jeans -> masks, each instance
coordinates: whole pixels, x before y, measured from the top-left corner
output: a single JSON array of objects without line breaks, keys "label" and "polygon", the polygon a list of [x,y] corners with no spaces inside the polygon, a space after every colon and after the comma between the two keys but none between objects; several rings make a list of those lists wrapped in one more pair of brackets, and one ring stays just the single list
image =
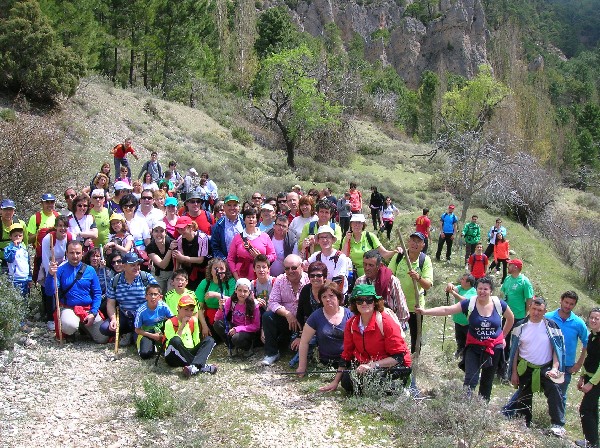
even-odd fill
[{"label": "jeans", "polygon": [[[589,392],[584,394],[582,400],[579,410],[582,428],[584,436],[588,443],[593,446],[598,446],[599,442],[598,433],[598,422],[599,424],[598,408],[600,396],[600,385],[595,385]],[[590,377],[586,376],[586,381],[589,381]]]},{"label": "jeans", "polygon": [[461,325],[455,322],[455,338],[457,345],[457,352],[461,358],[464,356],[464,350],[466,346],[466,342],[468,330],[468,325]]},{"label": "jeans", "polygon": [[279,346],[284,340],[286,343],[290,340],[291,334],[287,319],[271,311],[266,311],[262,317],[262,326],[265,338],[264,348],[266,356],[272,356],[279,353]]},{"label": "jeans", "polygon": [[493,355],[487,354],[482,346],[472,345],[467,345],[464,351],[465,371],[464,385],[471,390],[475,389],[479,382],[479,393],[485,400],[489,401],[493,384],[493,380],[496,372],[498,363],[502,355],[502,346],[495,346]]},{"label": "jeans", "polygon": [[126,166],[128,169],[128,173],[127,177],[131,179],[131,169],[127,158],[120,158],[114,157],[115,173],[115,177],[120,177],[120,169],[121,165]]},{"label": "jeans", "polygon": [[[519,375],[519,388],[503,409],[504,411],[509,413],[512,411],[525,416],[527,426],[530,425],[532,418],[532,403],[533,393],[531,388],[533,368],[528,367],[523,375]],[[565,411],[560,386],[549,379],[545,375],[551,368],[551,364],[542,367],[540,375],[541,387],[547,399],[549,413],[552,425],[557,425],[564,426],[565,422]]]},{"label": "jeans", "polygon": [[451,253],[453,242],[453,233],[443,233],[443,237],[441,234],[438,240],[438,245],[436,254],[436,258],[439,262],[440,259],[444,243],[446,243],[446,260],[451,260]]},{"label": "jeans", "polygon": [[567,396],[568,388],[572,378],[572,374],[568,372],[570,371],[570,369],[574,366],[565,366],[564,382],[563,383],[559,385],[561,390],[561,393],[563,401],[563,406],[566,413],[567,406],[566,408]]},{"label": "jeans", "polygon": [[[121,310],[123,309],[119,307],[119,334],[120,336],[134,331],[135,327],[134,325],[135,315],[133,312]],[[99,331],[102,334],[108,336],[114,336],[116,332],[109,329],[110,319],[106,319],[100,326]]]}]

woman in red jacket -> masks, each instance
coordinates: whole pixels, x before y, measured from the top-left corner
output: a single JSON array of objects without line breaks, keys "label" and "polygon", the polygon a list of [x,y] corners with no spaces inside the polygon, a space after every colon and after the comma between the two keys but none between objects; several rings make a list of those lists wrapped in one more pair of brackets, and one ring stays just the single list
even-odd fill
[{"label": "woman in red jacket", "polygon": [[494,249],[494,262],[490,266],[490,270],[497,269],[496,273],[499,274],[499,269],[501,263],[503,273],[501,283],[503,283],[507,275],[507,262],[509,258],[509,252],[510,248],[509,243],[501,233],[497,233]]},{"label": "woman in red jacket", "polygon": [[410,353],[402,336],[400,327],[394,319],[384,312],[384,302],[381,296],[377,296],[374,285],[361,284],[355,286],[351,297],[350,309],[355,315],[347,321],[344,332],[344,346],[338,371],[333,381],[319,390],[324,391],[334,391],[340,382],[346,391],[352,393],[354,389],[354,384],[348,369],[356,365],[355,371],[359,379],[358,384],[359,393],[364,375],[377,373],[394,379],[407,376],[408,370],[399,367],[411,367],[411,360]]}]

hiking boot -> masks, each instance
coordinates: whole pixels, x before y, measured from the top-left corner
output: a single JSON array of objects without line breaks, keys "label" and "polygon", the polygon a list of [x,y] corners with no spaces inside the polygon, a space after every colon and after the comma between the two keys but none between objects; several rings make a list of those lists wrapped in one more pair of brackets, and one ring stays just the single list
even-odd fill
[{"label": "hiking boot", "polygon": [[183,372],[184,376],[189,378],[191,376],[195,375],[199,373],[199,369],[196,366],[192,365],[188,365],[183,367]]},{"label": "hiking boot", "polygon": [[218,369],[217,365],[211,364],[205,364],[200,370],[200,372],[204,373],[208,373],[212,375],[216,374]]},{"label": "hiking boot", "polygon": [[280,355],[278,352],[277,354],[269,356],[265,356],[262,361],[261,364],[264,366],[270,366],[272,365],[280,359]]},{"label": "hiking boot", "polygon": [[552,425],[550,429],[550,431],[554,436],[559,437],[563,437],[566,435],[566,431],[564,427],[559,425]]},{"label": "hiking boot", "polygon": [[598,448],[598,445],[594,445],[589,443],[588,441],[584,439],[585,440],[579,440],[575,441],[575,445],[582,448]]},{"label": "hiking boot", "polygon": [[126,347],[132,344],[134,339],[133,337],[133,333],[130,332],[125,334],[120,337],[119,343],[119,347]]},{"label": "hiking boot", "polygon": [[55,330],[55,322],[53,321],[47,321],[47,327],[48,331],[50,331],[54,332]]}]

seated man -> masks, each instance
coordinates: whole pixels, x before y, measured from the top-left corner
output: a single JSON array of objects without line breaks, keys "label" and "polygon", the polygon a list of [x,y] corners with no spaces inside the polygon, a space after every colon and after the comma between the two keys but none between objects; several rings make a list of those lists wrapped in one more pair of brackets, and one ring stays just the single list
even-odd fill
[{"label": "seated man", "polygon": [[563,334],[557,324],[553,321],[545,318],[546,302],[543,297],[534,297],[529,310],[529,314],[518,326],[513,329],[509,365],[511,373],[511,384],[520,387],[503,409],[503,413],[508,416],[520,414],[525,416],[527,426],[530,426],[532,418],[532,403],[533,393],[543,390],[547,400],[549,413],[552,425],[550,431],[555,435],[561,437],[565,435],[565,411],[560,386],[557,382],[564,378],[565,347]]},{"label": "seated man", "polygon": [[173,314],[162,299],[161,289],[159,285],[152,284],[146,287],[146,303],[140,306],[137,311],[134,324],[135,326],[135,332],[138,336],[136,343],[140,357],[147,360],[155,355],[155,347],[163,342],[163,328],[165,320],[173,317]]},{"label": "seated man", "polygon": [[[46,291],[52,292],[58,287],[60,302],[60,315],[62,333],[69,336],[74,334],[80,328],[87,332],[96,343],[104,343],[108,342],[108,336],[101,334],[100,329],[102,320],[98,312],[101,301],[101,289],[99,280],[94,268],[82,263],[83,250],[82,243],[75,239],[67,243],[67,262],[60,266],[55,262],[51,262],[49,266],[49,274],[46,278],[45,285]],[[56,311],[54,316],[57,338],[59,329]],[[58,284],[54,282],[54,273]]]},{"label": "seated man", "polygon": [[158,284],[156,280],[151,274],[141,271],[140,266],[142,259],[138,257],[136,253],[130,252],[121,256],[123,263],[123,272],[117,274],[108,284],[106,289],[108,318],[102,323],[100,330],[104,335],[111,336],[115,334],[117,326],[116,311],[117,305],[119,308],[119,334],[121,335],[120,346],[126,346],[133,343],[134,320],[138,309],[146,300],[146,287],[150,284]]},{"label": "seated man", "polygon": [[168,365],[172,367],[183,367],[183,374],[188,377],[200,373],[200,372],[214,374],[217,372],[217,365],[206,364],[206,362],[216,344],[213,338],[207,335],[201,342],[198,320],[194,315],[195,313],[196,302],[191,296],[182,296],[178,304],[178,311],[177,316],[166,321],[164,330],[166,341],[165,359]]}]

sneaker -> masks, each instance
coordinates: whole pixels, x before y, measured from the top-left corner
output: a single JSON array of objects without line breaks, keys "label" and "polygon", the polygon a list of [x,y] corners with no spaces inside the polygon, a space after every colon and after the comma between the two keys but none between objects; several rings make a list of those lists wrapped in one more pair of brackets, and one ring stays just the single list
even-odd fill
[{"label": "sneaker", "polygon": [[54,332],[55,330],[55,322],[53,321],[47,321],[47,327],[48,331],[50,331]]},{"label": "sneaker", "polygon": [[296,368],[299,363],[299,352],[296,352],[295,354],[289,362],[290,369],[291,368]]},{"label": "sneaker", "polygon": [[552,425],[550,429],[550,431],[554,436],[559,437],[563,437],[566,435],[566,431],[564,427],[559,425]]},{"label": "sneaker", "polygon": [[272,365],[280,359],[280,355],[278,352],[277,354],[269,356],[265,356],[262,361],[261,364],[264,366],[270,366]]},{"label": "sneaker", "polygon": [[185,377],[189,377],[198,374],[199,370],[196,366],[193,365],[183,366],[183,373]]},{"label": "sneaker", "polygon": [[120,337],[119,342],[119,347],[126,347],[132,344],[134,339],[133,337],[133,333],[131,332],[125,334]]},{"label": "sneaker", "polygon": [[204,373],[208,373],[212,375],[216,374],[218,369],[218,366],[213,364],[205,364],[200,370],[200,372]]}]

